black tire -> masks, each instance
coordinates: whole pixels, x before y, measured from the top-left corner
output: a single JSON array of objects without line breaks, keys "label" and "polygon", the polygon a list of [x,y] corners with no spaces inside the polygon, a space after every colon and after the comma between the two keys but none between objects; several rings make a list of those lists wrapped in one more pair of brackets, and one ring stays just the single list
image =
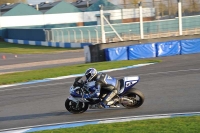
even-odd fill
[{"label": "black tire", "polygon": [[77,106],[76,108],[77,103],[69,99],[66,99],[65,103],[65,107],[70,113],[77,114],[85,112],[88,108],[88,103],[79,102],[78,108]]},{"label": "black tire", "polygon": [[140,91],[136,89],[132,90],[132,91],[125,94],[124,97],[127,97],[131,99],[132,101],[133,99],[133,104],[131,105],[126,105],[122,103],[122,104],[124,107],[129,109],[136,108],[140,107],[143,103],[145,98],[144,97],[143,93]]}]

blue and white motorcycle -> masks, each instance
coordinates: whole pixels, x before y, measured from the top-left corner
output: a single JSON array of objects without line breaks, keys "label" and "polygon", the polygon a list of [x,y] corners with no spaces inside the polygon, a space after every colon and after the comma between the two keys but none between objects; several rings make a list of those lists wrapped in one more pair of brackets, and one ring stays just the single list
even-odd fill
[{"label": "blue and white motorcycle", "polygon": [[[65,104],[66,109],[71,113],[76,114],[85,112],[88,108],[101,108],[100,106],[96,106],[101,102],[108,92],[108,90],[101,88],[101,90],[99,98],[89,98],[87,99],[83,98],[84,94],[89,94],[90,92],[88,91],[90,87],[94,87],[95,85],[95,83],[94,82],[90,82],[86,84],[83,80],[79,80],[83,77],[76,77],[74,83],[70,89],[70,97],[67,98]],[[130,109],[139,107],[143,104],[144,100],[144,96],[142,92],[133,87],[135,84],[139,82],[139,78],[138,76],[135,76],[131,77],[124,77],[123,79],[119,79],[120,87],[117,95],[109,102],[108,103],[109,107],[112,108],[120,107],[120,104],[126,108]]]}]

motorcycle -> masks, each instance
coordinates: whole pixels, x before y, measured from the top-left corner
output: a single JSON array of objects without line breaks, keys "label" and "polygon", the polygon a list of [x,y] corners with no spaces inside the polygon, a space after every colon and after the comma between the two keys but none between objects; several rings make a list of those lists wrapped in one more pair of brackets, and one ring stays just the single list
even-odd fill
[{"label": "motorcycle", "polygon": [[[99,98],[89,98],[85,99],[83,96],[85,95],[83,94],[88,94],[90,93],[88,89],[95,86],[95,82],[90,82],[86,83],[82,80],[79,80],[83,77],[77,77],[74,82],[69,91],[70,92],[70,96],[66,99],[65,104],[66,109],[71,113],[76,114],[85,112],[88,108],[101,108],[100,106],[96,106],[103,100],[107,93],[108,94],[109,93],[108,90],[101,88],[101,90]],[[133,86],[139,82],[139,76],[134,76],[132,77],[124,77],[123,79],[119,79],[119,86],[118,94],[110,101],[106,104],[111,108],[115,108],[119,107],[120,104],[126,108],[130,109],[139,107],[143,104],[144,100],[144,96],[142,92],[135,88]]]}]

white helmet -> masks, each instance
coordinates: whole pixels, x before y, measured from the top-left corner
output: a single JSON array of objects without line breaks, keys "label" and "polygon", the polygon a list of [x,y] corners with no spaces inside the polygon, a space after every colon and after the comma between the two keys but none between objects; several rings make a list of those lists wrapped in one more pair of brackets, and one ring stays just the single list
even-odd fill
[{"label": "white helmet", "polygon": [[90,68],[86,70],[85,75],[88,82],[92,81],[97,75],[98,72],[97,71],[95,68]]}]

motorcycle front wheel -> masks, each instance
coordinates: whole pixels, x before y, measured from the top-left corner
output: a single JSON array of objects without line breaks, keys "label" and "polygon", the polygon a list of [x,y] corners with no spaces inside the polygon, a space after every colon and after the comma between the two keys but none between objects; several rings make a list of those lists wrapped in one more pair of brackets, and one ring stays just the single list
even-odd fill
[{"label": "motorcycle front wheel", "polygon": [[140,107],[143,103],[144,101],[144,96],[142,92],[136,89],[135,90],[130,92],[123,96],[126,98],[127,98],[133,102],[129,104],[125,104],[121,103],[124,107],[129,109],[136,108]]},{"label": "motorcycle front wheel", "polygon": [[65,103],[65,107],[70,113],[77,114],[85,112],[88,108],[88,104],[87,103],[79,102],[77,103],[69,99],[66,99]]}]

